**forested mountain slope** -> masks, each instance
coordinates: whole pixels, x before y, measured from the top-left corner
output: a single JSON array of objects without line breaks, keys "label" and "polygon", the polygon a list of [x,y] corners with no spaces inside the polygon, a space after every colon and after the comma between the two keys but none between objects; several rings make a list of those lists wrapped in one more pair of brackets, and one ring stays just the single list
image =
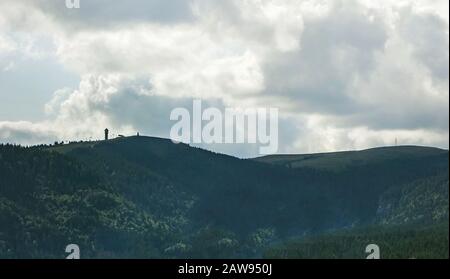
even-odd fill
[{"label": "forested mountain slope", "polygon": [[292,156],[296,161],[287,165],[284,159],[270,159],[244,160],[191,147],[164,139],[144,137],[131,137],[105,141],[25,148],[16,146],[0,146],[0,257],[12,258],[47,257],[64,258],[64,246],[70,243],[79,243],[85,257],[153,257],[160,258],[183,257],[207,258],[224,257],[257,257],[272,244],[289,238],[375,224],[413,224],[418,227],[439,223],[448,218],[448,151],[416,147],[394,147],[375,150],[352,157],[334,155],[310,155],[312,164],[295,165],[305,157]]}]

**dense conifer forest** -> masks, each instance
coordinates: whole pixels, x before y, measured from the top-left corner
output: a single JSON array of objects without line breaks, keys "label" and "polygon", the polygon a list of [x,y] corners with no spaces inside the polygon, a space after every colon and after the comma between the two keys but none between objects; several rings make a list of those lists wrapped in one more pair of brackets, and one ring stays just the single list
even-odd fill
[{"label": "dense conifer forest", "polygon": [[363,151],[305,155],[281,155],[245,160],[214,153],[163,139],[143,137],[130,137],[106,141],[48,145],[25,147],[9,145],[0,145],[0,258],[65,258],[65,246],[71,243],[79,244],[83,258],[365,258],[365,245],[375,242],[380,245],[382,258],[437,258],[448,257],[448,150],[409,146],[380,148]]}]

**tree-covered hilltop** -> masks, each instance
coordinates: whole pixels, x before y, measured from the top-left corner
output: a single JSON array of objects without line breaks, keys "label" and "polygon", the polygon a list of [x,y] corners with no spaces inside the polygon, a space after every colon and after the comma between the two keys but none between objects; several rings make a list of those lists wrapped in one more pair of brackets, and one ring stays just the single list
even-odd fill
[{"label": "tree-covered hilltop", "polygon": [[115,190],[111,184],[100,177],[91,169],[71,158],[57,153],[15,146],[0,146],[0,258],[63,258],[66,245],[73,243],[80,245],[84,257],[132,256],[137,257],[158,256],[157,249],[151,245],[160,243],[162,238],[170,237],[165,224],[159,223],[152,214],[141,209]]},{"label": "tree-covered hilltop", "polygon": [[304,168],[319,169],[336,172],[340,172],[360,166],[370,166],[384,164],[389,161],[408,160],[414,160],[444,155],[449,151],[431,147],[411,146],[392,146],[390,147],[381,147],[358,151],[346,151],[326,153],[306,154],[271,155],[260,157],[253,159],[256,161],[279,165],[283,165],[287,167],[299,169]]},{"label": "tree-covered hilltop", "polygon": [[274,243],[279,243],[294,237],[317,235],[327,231],[378,224],[414,224],[415,229],[448,220],[448,151],[428,148],[397,147],[372,150],[368,153],[356,154],[357,160],[350,159],[343,152],[341,161],[333,154],[333,160],[299,167],[277,160],[243,160],[156,138],[130,137],[107,141],[76,143],[51,146],[22,147],[8,145],[0,147],[0,258],[63,258],[66,244],[75,243],[81,247],[83,257],[144,258],[209,258],[258,257]]}]

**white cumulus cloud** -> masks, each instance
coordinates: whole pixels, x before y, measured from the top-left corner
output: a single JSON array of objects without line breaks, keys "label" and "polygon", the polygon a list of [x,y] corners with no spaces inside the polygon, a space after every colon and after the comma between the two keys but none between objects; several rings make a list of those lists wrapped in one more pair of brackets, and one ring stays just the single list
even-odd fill
[{"label": "white cumulus cloud", "polygon": [[[7,119],[0,119],[0,141],[24,142],[29,143],[55,139],[68,140],[98,138],[102,129],[109,127],[118,133],[134,133],[138,130],[166,137],[170,128],[169,111],[178,106],[190,106],[192,99],[201,98],[207,104],[223,106],[256,106],[280,108],[280,152],[308,152],[363,148],[394,143],[431,145],[448,148],[449,80],[449,39],[448,1],[394,0],[375,1],[361,0],[297,0],[163,1],[128,1],[82,0],[82,9],[66,9],[63,1],[36,0],[2,0],[0,4],[0,68],[11,68],[17,59],[38,59],[51,55],[66,69],[79,76],[81,81],[77,88],[60,88],[42,109],[48,114],[45,121],[12,122]],[[241,147],[210,146],[210,148],[242,156],[253,155]],[[0,92],[0,99],[7,100],[6,95],[14,93]]]}]

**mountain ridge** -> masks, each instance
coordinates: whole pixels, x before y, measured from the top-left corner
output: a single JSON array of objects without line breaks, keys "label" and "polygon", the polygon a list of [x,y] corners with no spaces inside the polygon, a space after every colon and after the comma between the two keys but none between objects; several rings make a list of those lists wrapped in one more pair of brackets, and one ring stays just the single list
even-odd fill
[{"label": "mountain ridge", "polygon": [[[166,139],[141,136],[102,141],[25,148],[11,145],[0,146],[0,175],[6,179],[0,181],[0,223],[9,225],[0,227],[0,257],[58,257],[58,248],[68,242],[81,244],[87,257],[138,257],[177,258],[190,257],[201,258],[256,257],[273,244],[295,237],[378,224],[384,226],[409,224],[418,227],[439,223],[448,218],[448,152],[418,152],[421,154],[388,156],[384,153],[393,149],[381,149],[379,156],[365,158],[365,163],[354,161],[345,168],[334,168],[313,167],[287,167],[283,164],[272,164],[220,154],[183,144],[175,144]],[[149,247],[139,251],[138,246]],[[21,242],[19,236],[29,240]],[[1,249],[12,252],[4,254]]]}]

